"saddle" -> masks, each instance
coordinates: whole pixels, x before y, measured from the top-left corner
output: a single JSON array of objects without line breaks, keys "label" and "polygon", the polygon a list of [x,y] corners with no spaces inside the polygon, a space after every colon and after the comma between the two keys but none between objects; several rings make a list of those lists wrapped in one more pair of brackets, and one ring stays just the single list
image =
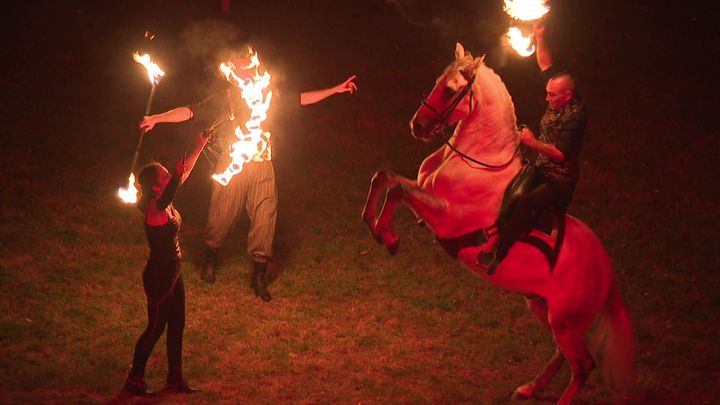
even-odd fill
[{"label": "saddle", "polygon": [[[449,255],[456,259],[460,250],[467,247],[479,246],[484,244],[501,229],[512,206],[519,196],[528,189],[534,187],[537,180],[536,169],[534,165],[526,163],[520,171],[509,184],[505,191],[500,215],[497,221],[489,227],[479,229],[451,239],[444,239],[436,238],[438,242]],[[520,237],[517,241],[529,244],[541,251],[549,263],[551,273],[557,260],[564,239],[565,229],[565,212],[548,209],[540,213],[536,222],[528,233]]]}]

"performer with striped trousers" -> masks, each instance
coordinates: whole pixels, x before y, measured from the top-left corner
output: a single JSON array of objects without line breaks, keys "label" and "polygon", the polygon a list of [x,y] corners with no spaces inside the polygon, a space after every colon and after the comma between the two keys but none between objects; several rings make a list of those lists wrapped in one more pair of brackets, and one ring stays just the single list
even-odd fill
[{"label": "performer with striped trousers", "polygon": [[[265,275],[268,262],[272,259],[278,200],[270,142],[266,150],[243,165],[242,171],[234,176],[225,187],[213,181],[205,236],[206,252],[202,268],[201,279],[214,284],[218,253],[230,231],[234,226],[243,208],[247,212],[250,223],[248,235],[247,252],[253,259],[253,270],[250,286],[255,294],[266,302],[272,299],[266,285]],[[231,86],[226,90],[215,93],[199,103],[178,107],[162,113],[143,117],[140,126],[144,131],[151,131],[157,123],[176,123],[191,120],[206,124],[206,128],[215,127],[215,150],[227,151],[232,143],[237,140],[233,132],[235,125],[228,117],[236,118],[248,115],[238,87]],[[354,75],[340,83],[327,89],[280,94],[282,98],[297,106],[305,106],[317,103],[335,94],[348,92],[352,94],[357,88]],[[228,153],[221,153],[217,163],[215,173],[220,173],[227,167],[231,159]],[[247,54],[235,53],[232,57],[233,66],[248,66]],[[241,77],[249,75],[236,67],[235,74]],[[273,93],[273,103],[276,97]]]}]

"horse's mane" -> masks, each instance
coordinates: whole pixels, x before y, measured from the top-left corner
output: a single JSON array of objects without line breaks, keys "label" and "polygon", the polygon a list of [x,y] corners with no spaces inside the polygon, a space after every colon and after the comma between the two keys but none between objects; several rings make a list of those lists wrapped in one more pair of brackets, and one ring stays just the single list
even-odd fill
[{"label": "horse's mane", "polygon": [[[492,133],[493,145],[504,145],[510,142],[516,144],[518,141],[516,133],[516,119],[513,101],[505,85],[499,75],[484,63],[484,57],[474,58],[467,52],[463,58],[455,60],[449,64],[440,76],[438,80],[460,71],[465,77],[469,77],[474,73],[473,94],[478,116],[477,128],[483,132]],[[473,68],[474,63],[478,64],[473,72],[468,70]]]}]

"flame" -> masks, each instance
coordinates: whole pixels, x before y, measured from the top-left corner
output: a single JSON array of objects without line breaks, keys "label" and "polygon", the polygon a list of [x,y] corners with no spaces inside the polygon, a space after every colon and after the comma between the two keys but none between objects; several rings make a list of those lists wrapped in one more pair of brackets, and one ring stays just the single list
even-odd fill
[{"label": "flame", "polygon": [[141,56],[137,52],[133,54],[133,59],[138,63],[142,64],[146,68],[149,80],[152,85],[155,85],[159,83],[161,77],[165,75],[165,72],[154,62],[152,60],[149,54],[146,53]]},{"label": "flame", "polygon": [[507,14],[514,19],[524,21],[530,21],[539,19],[549,12],[549,8],[546,4],[546,0],[504,0],[504,9]]},{"label": "flame", "polygon": [[[260,63],[257,54],[250,49],[250,59],[247,66],[235,66],[232,62],[222,63],[219,68],[228,80],[239,88],[243,99],[250,110],[250,117],[244,124],[247,133],[238,124],[233,131],[238,140],[230,147],[231,162],[223,173],[213,175],[212,178],[220,184],[224,186],[228,184],[233,176],[241,172],[245,163],[252,161],[263,161],[263,154],[267,154],[269,160],[271,151],[268,143],[271,135],[269,131],[263,131],[261,124],[265,121],[272,97],[272,91],[265,92],[269,86],[271,77],[267,71],[262,74],[257,73]],[[241,71],[242,77],[236,75],[237,71]]]},{"label": "flame", "polygon": [[516,27],[510,27],[506,34],[506,38],[511,47],[521,56],[526,57],[532,55],[535,51],[535,47],[532,43],[532,36],[525,37],[520,29]]},{"label": "flame", "polygon": [[133,204],[137,202],[137,195],[138,191],[135,186],[135,176],[131,173],[128,180],[128,186],[125,188],[119,188],[117,193],[120,199],[124,202],[128,204]]}]

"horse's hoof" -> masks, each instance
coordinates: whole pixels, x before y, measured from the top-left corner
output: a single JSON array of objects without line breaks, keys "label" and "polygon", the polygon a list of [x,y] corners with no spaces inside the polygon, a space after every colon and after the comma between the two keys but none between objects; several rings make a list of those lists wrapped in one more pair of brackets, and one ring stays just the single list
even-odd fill
[{"label": "horse's hoof", "polygon": [[373,234],[371,231],[371,235],[375,241],[379,244],[383,244],[383,242],[382,237],[378,234]]},{"label": "horse's hoof", "polygon": [[517,391],[516,391],[512,394],[511,399],[512,400],[516,401],[519,400],[527,400],[531,398],[531,396],[526,395]]},{"label": "horse's hoof", "polygon": [[536,389],[535,383],[530,383],[521,386],[517,388],[510,398],[513,400],[525,400],[529,399],[533,397]]},{"label": "horse's hoof", "polygon": [[387,246],[387,249],[389,253],[391,256],[395,256],[398,251],[399,245],[399,240],[398,240]]}]

